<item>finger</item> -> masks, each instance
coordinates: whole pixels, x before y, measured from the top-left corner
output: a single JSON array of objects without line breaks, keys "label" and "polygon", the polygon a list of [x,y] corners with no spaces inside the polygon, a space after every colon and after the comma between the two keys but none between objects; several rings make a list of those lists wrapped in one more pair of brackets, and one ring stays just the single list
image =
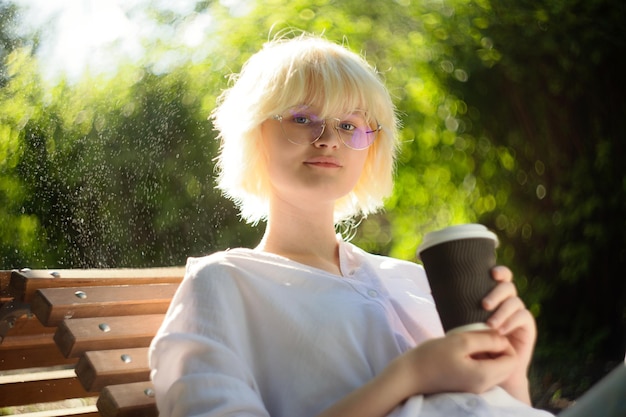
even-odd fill
[{"label": "finger", "polygon": [[495,310],[499,305],[509,298],[517,297],[518,296],[516,285],[509,281],[498,283],[491,291],[482,301],[483,306],[486,310],[491,311]]},{"label": "finger", "polygon": [[458,349],[462,351],[464,356],[473,356],[482,353],[500,353],[506,351],[510,346],[508,339],[496,331],[490,330],[484,331],[477,331],[458,333],[449,335],[445,337],[453,339],[456,344]]},{"label": "finger", "polygon": [[500,304],[495,312],[491,315],[487,321],[488,325],[497,330],[501,333],[505,333],[512,325],[512,317],[516,315],[520,311],[527,311],[525,305],[521,299],[515,296],[507,298]]},{"label": "finger", "polygon": [[533,329],[535,328],[534,319],[531,312],[528,309],[524,308],[516,310],[499,323],[496,328],[500,334],[508,335],[517,330],[522,328],[526,328],[531,334],[536,332]]},{"label": "finger", "polygon": [[517,366],[517,356],[515,350],[510,346],[496,355],[490,357],[484,356],[480,358],[473,358],[472,364],[476,368],[488,373],[490,383],[486,383],[483,388],[478,389],[479,392],[491,388],[494,381],[499,381],[499,383],[506,379]]},{"label": "finger", "polygon": [[[472,336],[471,341],[464,347],[467,348],[466,357],[471,359],[471,366],[480,367],[489,367],[493,370],[498,369],[501,371],[514,367],[517,359],[517,354],[507,337],[496,332],[490,331],[482,331],[478,332],[467,332]],[[504,374],[508,374],[507,370]]]},{"label": "finger", "polygon": [[513,273],[508,267],[499,265],[492,267],[491,272],[493,279],[499,282],[511,282],[513,279]]}]

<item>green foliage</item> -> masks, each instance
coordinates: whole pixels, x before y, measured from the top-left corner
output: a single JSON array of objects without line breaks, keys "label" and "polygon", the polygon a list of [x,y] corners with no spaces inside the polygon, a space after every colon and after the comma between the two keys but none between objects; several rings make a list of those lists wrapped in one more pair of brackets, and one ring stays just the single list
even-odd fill
[{"label": "green foliage", "polygon": [[[493,65],[480,62],[483,56],[461,45],[455,47],[453,54],[470,75],[466,82],[450,80],[446,88],[463,98],[479,117],[473,124],[472,134],[489,140],[491,150],[474,160],[483,173],[477,176],[481,196],[494,195],[496,204],[493,209],[478,214],[478,220],[489,225],[501,235],[500,261],[514,268],[522,295],[538,319],[540,335],[535,362],[556,380],[572,380],[572,372],[588,384],[569,388],[576,395],[599,377],[605,367],[623,360],[626,341],[626,282],[619,277],[626,263],[625,247],[626,171],[619,161],[626,155],[621,130],[616,121],[626,114],[622,93],[624,66],[620,58],[626,49],[621,29],[626,18],[626,7],[621,3],[599,0],[584,2],[494,2],[494,11],[474,17],[482,21],[481,45],[489,45],[500,59]],[[490,171],[498,175],[483,175]]]},{"label": "green foliage", "polygon": [[12,51],[20,46],[21,41],[15,32],[16,20],[16,6],[3,0],[0,0],[0,87],[4,86],[8,80],[8,76],[6,66],[3,64],[7,57]]},{"label": "green foliage", "polygon": [[[197,256],[239,242],[250,242],[259,234],[249,230],[240,222],[232,205],[222,199],[214,189],[212,160],[217,150],[217,143],[207,118],[209,110],[204,100],[207,88],[218,83],[204,77],[205,84],[189,77],[200,70],[191,66],[158,76],[143,68],[126,68],[114,79],[90,78],[77,85],[62,83],[44,93],[36,75],[23,68],[4,90],[6,115],[13,118],[3,122],[3,150],[13,156],[4,162],[9,165],[2,189],[9,204],[5,205],[2,258],[3,268],[30,267],[83,267],[177,265],[183,264],[187,256]],[[210,73],[210,67],[204,66],[201,72]]]},{"label": "green foliage", "polygon": [[18,175],[18,167],[24,156],[23,139],[25,135],[25,126],[34,118],[41,114],[41,109],[34,104],[41,98],[41,92],[31,58],[26,50],[18,49],[9,54],[6,61],[7,75],[11,82],[0,90],[0,220],[0,256],[4,263],[17,264],[25,262],[41,253],[42,245],[40,239],[40,222],[36,216],[26,211],[24,204],[29,197],[24,182]]}]

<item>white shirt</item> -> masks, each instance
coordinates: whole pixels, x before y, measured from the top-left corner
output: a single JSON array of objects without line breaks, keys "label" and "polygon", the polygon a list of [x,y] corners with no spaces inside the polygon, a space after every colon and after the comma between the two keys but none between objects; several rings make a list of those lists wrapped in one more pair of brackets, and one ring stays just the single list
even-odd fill
[{"label": "white shirt", "polygon": [[[173,299],[163,324],[151,345],[150,362],[160,416],[244,416],[307,417],[316,415],[381,372],[394,358],[428,338],[442,336],[443,332],[423,268],[415,263],[369,254],[342,240],[340,244],[340,265],[342,277],[272,254],[240,248],[188,260],[186,275]],[[416,396],[392,413],[393,417],[471,415],[452,413],[461,404],[481,416],[529,416],[540,412],[522,404],[501,390],[494,390],[492,402],[505,401],[504,411],[524,410],[519,414],[493,414],[486,395],[482,397],[469,394],[444,394],[436,396]]]}]

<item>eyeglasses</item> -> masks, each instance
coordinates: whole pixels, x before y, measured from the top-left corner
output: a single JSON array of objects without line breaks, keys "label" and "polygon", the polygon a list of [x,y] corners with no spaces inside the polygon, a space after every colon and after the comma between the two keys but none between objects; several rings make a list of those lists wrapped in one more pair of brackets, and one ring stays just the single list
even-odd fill
[{"label": "eyeglasses", "polygon": [[364,111],[355,111],[343,118],[334,118],[324,119],[320,118],[312,112],[306,107],[299,106],[288,110],[285,115],[274,115],[273,119],[279,121],[284,135],[287,140],[293,144],[304,145],[314,144],[323,134],[328,121],[335,122],[332,126],[337,133],[342,143],[349,148],[356,150],[363,150],[371,146],[377,137],[382,126],[376,123],[375,127],[368,123]]}]

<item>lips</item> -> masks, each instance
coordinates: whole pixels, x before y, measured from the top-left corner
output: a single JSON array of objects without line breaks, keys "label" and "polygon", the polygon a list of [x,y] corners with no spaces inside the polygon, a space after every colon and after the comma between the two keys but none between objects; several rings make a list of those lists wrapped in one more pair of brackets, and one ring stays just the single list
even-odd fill
[{"label": "lips", "polygon": [[320,156],[316,157],[313,157],[306,160],[303,164],[321,167],[338,168],[342,167],[341,163],[335,158],[330,156]]}]

